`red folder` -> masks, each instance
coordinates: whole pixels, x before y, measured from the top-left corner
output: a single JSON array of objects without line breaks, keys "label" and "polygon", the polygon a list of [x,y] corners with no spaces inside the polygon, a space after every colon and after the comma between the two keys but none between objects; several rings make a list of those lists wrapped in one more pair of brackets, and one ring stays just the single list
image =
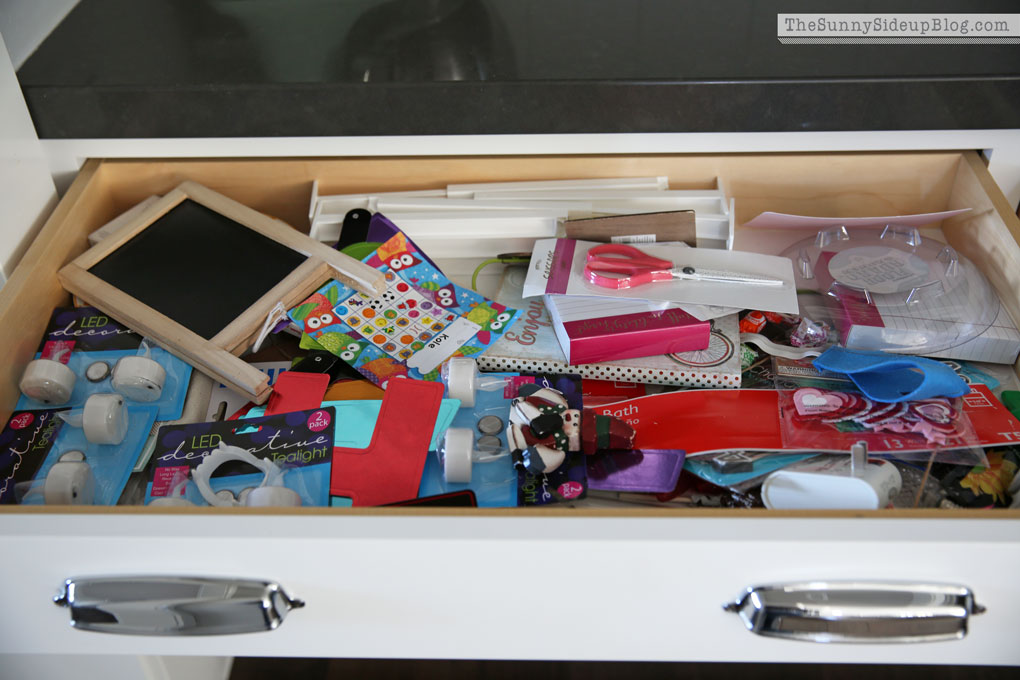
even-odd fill
[{"label": "red folder", "polygon": [[330,489],[331,495],[351,498],[353,506],[377,506],[406,500],[417,496],[432,435],[445,389],[441,383],[406,379],[391,379],[383,396],[382,405],[370,445],[363,449],[334,446]]}]

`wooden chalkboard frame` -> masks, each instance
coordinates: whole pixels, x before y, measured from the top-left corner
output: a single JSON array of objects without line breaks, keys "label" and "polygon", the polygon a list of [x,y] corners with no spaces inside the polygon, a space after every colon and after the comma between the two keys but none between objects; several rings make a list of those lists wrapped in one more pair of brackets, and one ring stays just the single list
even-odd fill
[{"label": "wooden chalkboard frame", "polygon": [[[271,392],[266,375],[238,357],[251,346],[266,318],[278,302],[289,308],[299,303],[331,277],[350,287],[374,296],[386,290],[382,273],[299,232],[288,225],[194,182],[185,181],[60,270],[57,276],[65,289],[134,330],[154,340],[169,351],[257,403],[263,403]],[[189,199],[308,258],[209,340],[88,271],[185,200]]]}]

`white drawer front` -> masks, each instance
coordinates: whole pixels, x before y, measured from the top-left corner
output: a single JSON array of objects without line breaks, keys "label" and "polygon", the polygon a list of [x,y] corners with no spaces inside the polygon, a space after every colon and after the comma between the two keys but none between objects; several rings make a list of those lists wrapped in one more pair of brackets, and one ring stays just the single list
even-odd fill
[{"label": "white drawer front", "polygon": [[[943,664],[1020,664],[1020,650],[1011,639],[1020,627],[1020,597],[1012,567],[1020,562],[1015,522],[999,520],[679,518],[177,516],[155,515],[93,516],[25,515],[5,518],[0,532],[6,555],[0,575],[5,606],[0,619],[0,653],[97,653],[412,658],[846,662]],[[972,619],[969,635],[960,641],[905,645],[824,645],[756,637],[721,606],[748,585],[810,579],[874,579],[955,583],[972,588],[987,612]],[[133,574],[234,576],[276,580],[308,606],[291,613],[278,631],[215,637],[129,637],[71,630],[67,611],[49,602],[68,576]]]}]

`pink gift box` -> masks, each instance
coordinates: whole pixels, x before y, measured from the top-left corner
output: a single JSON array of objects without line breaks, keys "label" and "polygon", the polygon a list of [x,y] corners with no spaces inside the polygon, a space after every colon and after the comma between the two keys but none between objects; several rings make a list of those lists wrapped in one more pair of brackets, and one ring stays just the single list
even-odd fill
[{"label": "pink gift box", "polygon": [[650,311],[557,323],[555,312],[553,318],[559,341],[569,364],[580,364],[691,351],[707,348],[710,340],[711,321],[701,321],[679,309],[667,309],[659,311]]}]

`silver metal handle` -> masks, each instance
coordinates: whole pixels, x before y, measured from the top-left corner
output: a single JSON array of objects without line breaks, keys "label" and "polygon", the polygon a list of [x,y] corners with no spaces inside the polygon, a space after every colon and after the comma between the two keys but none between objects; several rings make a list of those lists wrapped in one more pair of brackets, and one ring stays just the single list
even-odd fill
[{"label": "silver metal handle", "polygon": [[818,581],[748,587],[736,601],[724,605],[724,609],[738,614],[749,631],[758,635],[816,642],[915,642],[959,639],[966,636],[969,616],[982,613],[985,609],[975,602],[973,594],[968,588],[954,585],[886,582]]},{"label": "silver metal handle", "polygon": [[281,625],[289,610],[305,606],[303,601],[289,597],[278,583],[264,581],[215,578],[160,576],[136,576],[130,577],[67,578],[54,602],[70,609],[71,626],[82,630],[131,635],[161,635],[168,636],[233,634],[272,630]]}]

